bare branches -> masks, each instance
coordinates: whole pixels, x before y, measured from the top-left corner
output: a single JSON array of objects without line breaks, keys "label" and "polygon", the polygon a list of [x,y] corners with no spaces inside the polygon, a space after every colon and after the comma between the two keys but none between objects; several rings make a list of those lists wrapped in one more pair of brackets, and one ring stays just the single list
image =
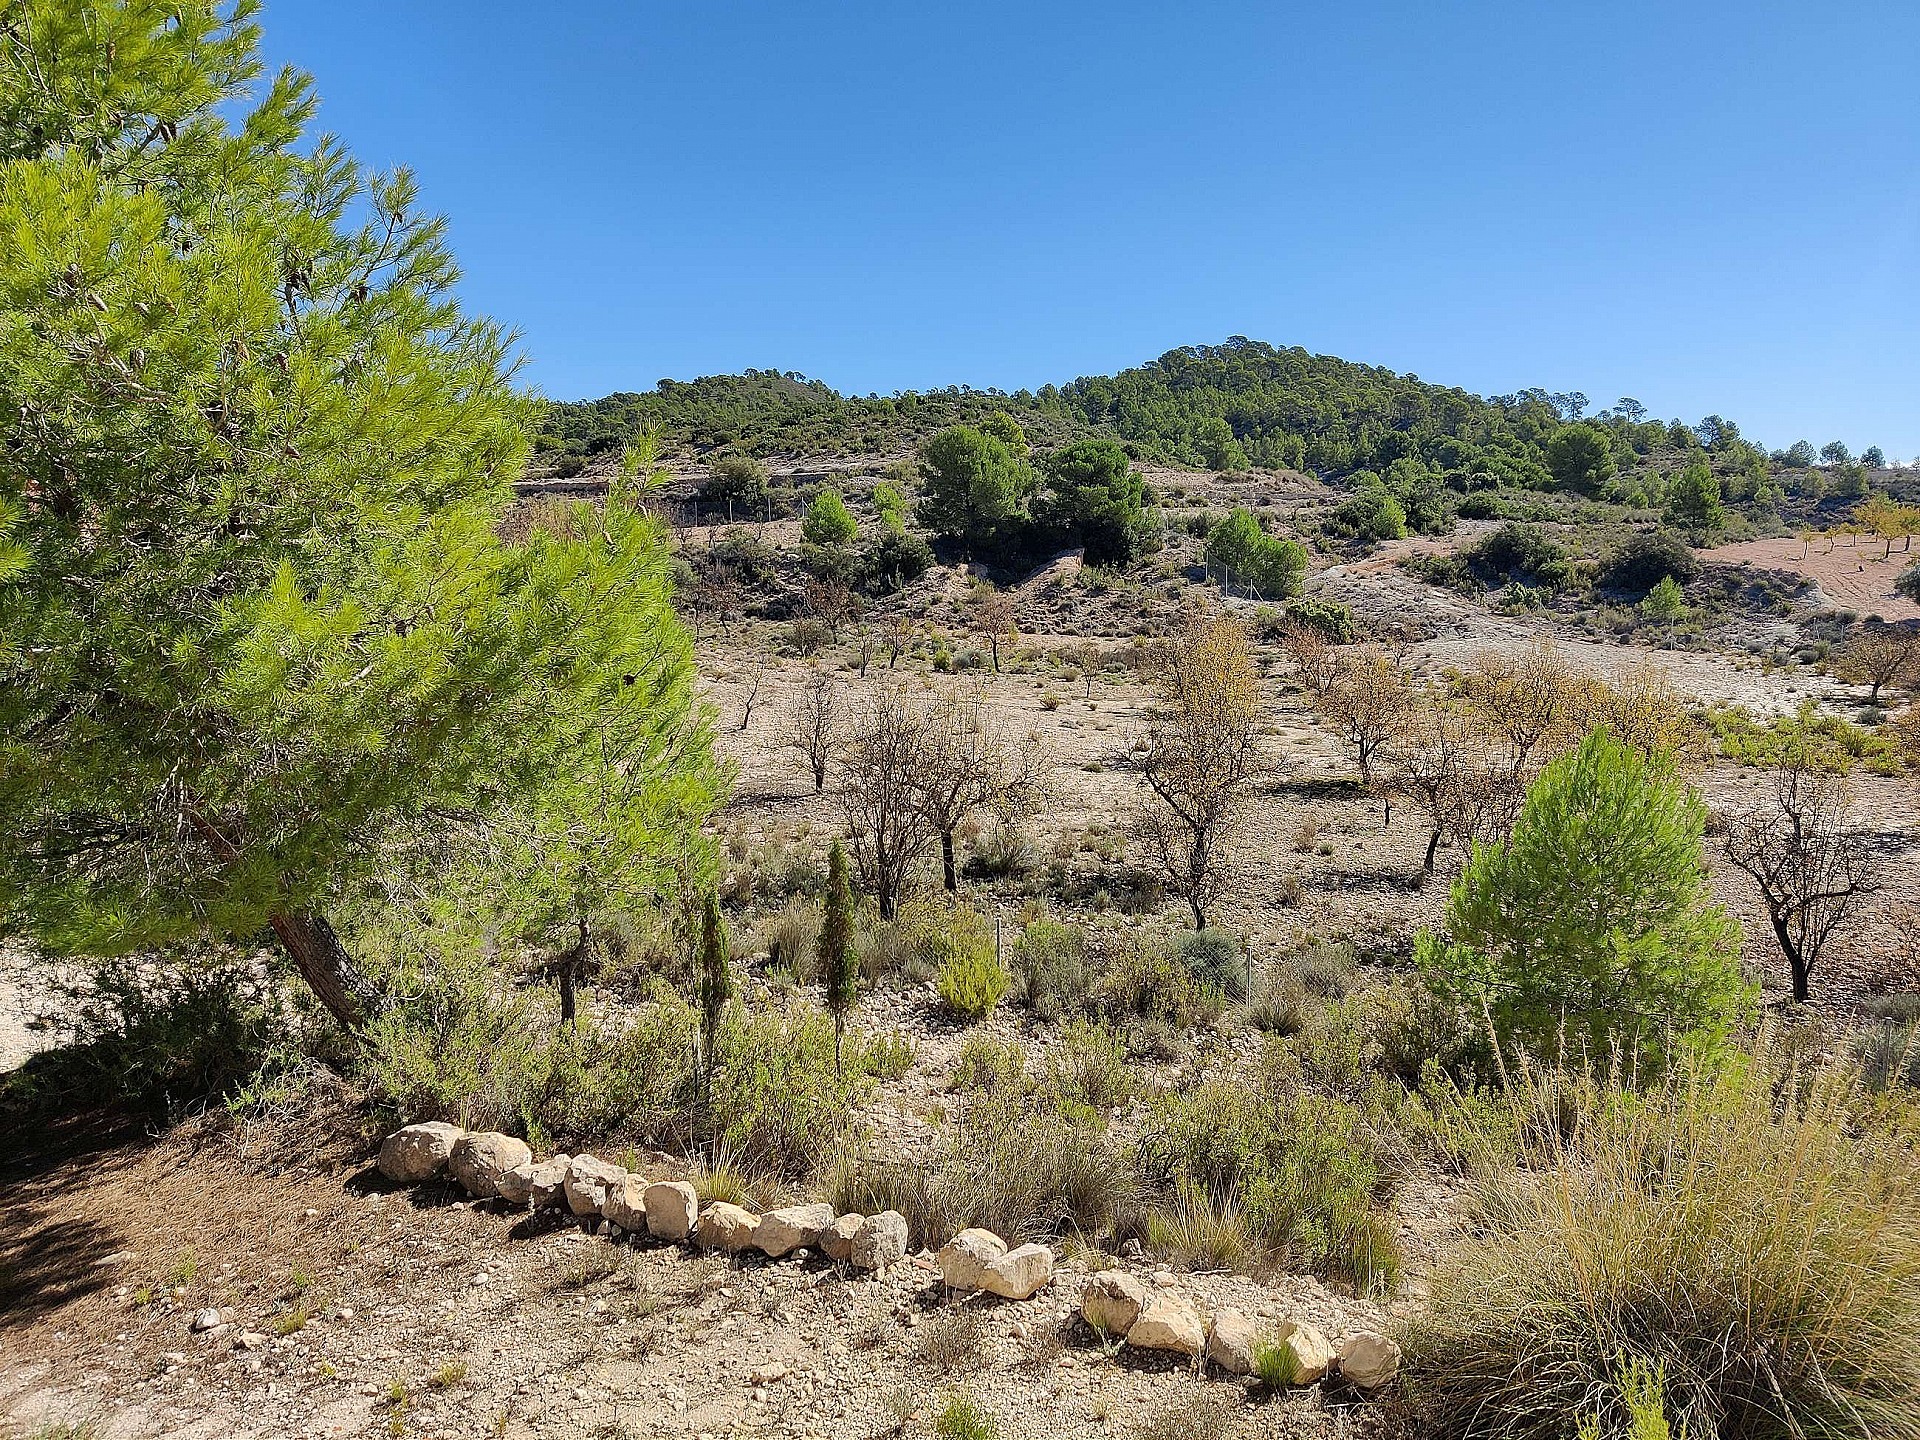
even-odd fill
[{"label": "bare branches", "polygon": [[898,686],[878,685],[854,714],[838,755],[839,778],[835,791],[863,888],[873,894],[883,918],[892,918],[916,871],[940,835],[927,803],[926,783],[930,756],[936,753],[938,734],[933,715]]},{"label": "bare branches", "polygon": [[1398,660],[1378,646],[1366,645],[1343,654],[1333,676],[1319,696],[1317,706],[1321,718],[1354,755],[1365,787],[1373,788],[1375,763],[1406,722],[1415,698],[1411,682]]},{"label": "bare branches", "polygon": [[812,774],[816,794],[824,790],[828,770],[844,716],[844,699],[839,682],[831,671],[814,668],[788,712],[783,748],[797,751],[805,760]]},{"label": "bare branches", "polygon": [[1123,759],[1145,780],[1152,797],[1137,819],[1137,834],[1170,888],[1188,902],[1196,928],[1204,928],[1208,909],[1227,883],[1219,848],[1237,823],[1253,781],[1270,767],[1259,746],[1261,719],[1258,678],[1245,628],[1225,615],[1199,617],[1173,639],[1148,647],[1141,657],[1140,673],[1157,694],[1158,704],[1148,730]]},{"label": "bare branches", "polygon": [[1849,823],[1849,794],[1845,777],[1819,769],[1797,755],[1774,772],[1772,802],[1728,818],[1724,849],[1730,861],[1749,875],[1760,892],[1775,938],[1790,967],[1794,999],[1803,1002],[1809,998],[1811,975],[1832,936],[1853,919],[1865,902],[1880,890],[1878,867],[1862,832]]}]

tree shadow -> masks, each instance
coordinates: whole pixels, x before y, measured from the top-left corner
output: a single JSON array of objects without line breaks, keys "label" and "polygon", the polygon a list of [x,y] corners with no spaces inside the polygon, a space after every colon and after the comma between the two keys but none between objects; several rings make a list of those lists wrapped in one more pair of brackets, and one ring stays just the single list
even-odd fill
[{"label": "tree shadow", "polygon": [[103,1262],[124,1247],[124,1236],[111,1221],[75,1214],[69,1198],[77,1174],[113,1165],[127,1148],[147,1140],[141,1124],[116,1111],[28,1118],[9,1110],[0,1119],[18,1141],[0,1164],[0,1330],[28,1328],[48,1313],[114,1283],[118,1270]]}]

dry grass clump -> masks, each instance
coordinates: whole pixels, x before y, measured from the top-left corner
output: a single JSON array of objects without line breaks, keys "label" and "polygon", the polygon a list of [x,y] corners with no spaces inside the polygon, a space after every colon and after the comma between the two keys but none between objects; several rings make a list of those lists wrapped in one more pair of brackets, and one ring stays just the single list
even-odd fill
[{"label": "dry grass clump", "polygon": [[1522,1166],[1503,1166],[1490,1154],[1485,1226],[1433,1276],[1431,1308],[1411,1327],[1408,1357],[1426,1433],[1449,1437],[1644,1436],[1651,1417],[1694,1440],[1741,1436],[1762,1440],[1903,1440],[1920,1435],[1920,1175],[1910,1120],[1898,1137],[1871,1125],[1854,1070],[1831,1062],[1803,1071],[1765,1044],[1716,1068],[1690,1063],[1643,1093],[1597,1090],[1601,1103],[1569,1105],[1574,1087],[1524,1072],[1509,1084],[1510,1137],[1519,1136]]},{"label": "dry grass clump", "polygon": [[843,1212],[873,1213],[892,1208],[906,1217],[914,1243],[939,1245],[963,1228],[980,1225],[1015,1243],[1074,1233],[1098,1235],[1134,1211],[1138,1193],[1132,1170],[1092,1122],[1044,1108],[1032,1108],[1016,1093],[978,1095],[948,1128],[931,1160],[900,1164],[857,1151],[841,1158],[826,1197]]}]

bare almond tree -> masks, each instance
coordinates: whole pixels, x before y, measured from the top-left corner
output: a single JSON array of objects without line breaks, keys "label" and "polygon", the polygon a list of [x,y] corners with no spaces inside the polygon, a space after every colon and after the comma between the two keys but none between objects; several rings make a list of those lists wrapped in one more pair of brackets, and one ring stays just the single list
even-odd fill
[{"label": "bare almond tree", "polygon": [[896,613],[888,617],[885,630],[885,643],[888,653],[888,669],[892,670],[914,640],[918,628],[906,614]]},{"label": "bare almond tree", "polygon": [[1038,736],[1032,732],[1018,733],[1000,718],[977,689],[943,696],[931,709],[934,743],[923,781],[927,808],[939,836],[944,886],[950,892],[958,891],[955,835],[967,818],[984,809],[1005,821],[1036,806],[1043,788],[1045,769]]},{"label": "bare almond tree", "polygon": [[1012,597],[988,584],[983,584],[976,593],[968,614],[969,629],[987,639],[990,646],[992,667],[997,674],[1000,669],[999,646],[1002,640],[1017,637],[1016,614]]},{"label": "bare almond tree", "polygon": [[1080,639],[1062,649],[1062,657],[1077,669],[1084,686],[1085,698],[1091,702],[1093,696],[1093,685],[1099,673],[1107,665],[1107,651],[1099,642],[1091,639]]},{"label": "bare almond tree", "polygon": [[850,716],[835,758],[837,774],[835,793],[864,890],[873,895],[882,918],[891,919],[940,835],[927,802],[927,780],[940,740],[932,711],[894,684],[877,685]]},{"label": "bare almond tree", "polygon": [[823,791],[836,740],[843,724],[845,707],[841,684],[831,671],[815,667],[796,697],[788,713],[784,747],[798,752],[806,762],[813,777],[816,794]]},{"label": "bare almond tree", "polygon": [[1171,890],[1188,903],[1196,928],[1205,928],[1209,908],[1224,891],[1228,876],[1220,851],[1241,818],[1253,781],[1270,767],[1260,747],[1261,713],[1258,676],[1246,627],[1221,613],[1196,616],[1176,637],[1145,647],[1138,662],[1141,675],[1155,693],[1156,703],[1147,729],[1122,760],[1145,780],[1151,797],[1137,819],[1136,834]]},{"label": "bare almond tree", "polygon": [[1478,772],[1485,763],[1484,735],[1473,712],[1437,693],[1420,695],[1407,717],[1387,785],[1411,801],[1426,821],[1430,833],[1423,860],[1424,873],[1432,874],[1441,839],[1469,833],[1476,817],[1473,799],[1481,789]]},{"label": "bare almond tree", "polygon": [[1763,901],[1773,933],[1790,970],[1794,1000],[1804,1002],[1810,997],[1810,978],[1832,936],[1852,920],[1868,899],[1880,890],[1877,864],[1863,832],[1850,824],[1848,787],[1844,776],[1817,768],[1806,755],[1793,755],[1773,773],[1771,801],[1728,818],[1724,844],[1727,857],[1754,881]]},{"label": "bare almond tree", "polygon": [[1836,674],[1851,683],[1866,684],[1870,687],[1869,703],[1878,703],[1881,689],[1888,686],[1911,688],[1920,683],[1920,628],[1874,621],[1867,624],[1846,642],[1835,655],[1833,665]]},{"label": "bare almond tree", "polygon": [[1317,703],[1334,681],[1344,664],[1341,653],[1317,627],[1290,621],[1281,627],[1278,638],[1280,647],[1294,667],[1296,677],[1311,699]]},{"label": "bare almond tree", "polygon": [[1317,708],[1323,722],[1354,755],[1365,787],[1373,789],[1375,765],[1406,721],[1414,701],[1413,683],[1392,654],[1375,644],[1353,647],[1335,677],[1318,699]]},{"label": "bare almond tree", "polygon": [[803,599],[808,612],[825,626],[830,637],[837,643],[841,628],[856,610],[856,598],[847,585],[835,580],[815,579],[807,582],[803,591]]}]

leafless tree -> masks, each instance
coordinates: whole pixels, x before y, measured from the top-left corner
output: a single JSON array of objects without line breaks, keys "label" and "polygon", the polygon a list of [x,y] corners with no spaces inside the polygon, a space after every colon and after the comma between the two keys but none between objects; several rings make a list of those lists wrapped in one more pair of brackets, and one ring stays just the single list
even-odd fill
[{"label": "leafless tree", "polygon": [[1323,721],[1356,757],[1363,785],[1373,788],[1375,764],[1406,720],[1414,699],[1412,684],[1404,669],[1388,651],[1376,645],[1354,646],[1331,683],[1319,697],[1317,708]]},{"label": "leafless tree", "polygon": [[1091,702],[1093,685],[1099,673],[1107,664],[1107,652],[1098,642],[1091,639],[1081,639],[1064,648],[1062,652],[1064,658],[1077,669],[1084,686],[1086,698]]},{"label": "leafless tree", "polygon": [[817,668],[812,670],[789,710],[784,746],[796,751],[804,758],[813,776],[816,794],[824,790],[828,769],[844,715],[844,702],[840,683],[831,671]]},{"label": "leafless tree", "polygon": [[746,731],[750,724],[752,711],[759,697],[764,678],[764,671],[756,666],[752,674],[744,700],[742,717],[738,728],[742,732]]},{"label": "leafless tree", "polygon": [[1759,890],[1774,936],[1790,968],[1794,1000],[1804,1002],[1810,997],[1810,979],[1828,942],[1880,888],[1877,865],[1864,832],[1850,825],[1848,786],[1843,776],[1818,768],[1805,756],[1795,755],[1773,772],[1771,802],[1727,818],[1725,852],[1732,863],[1748,874]]},{"label": "leafless tree", "polygon": [[836,754],[835,796],[846,824],[850,847],[865,890],[873,895],[882,918],[891,919],[939,835],[926,798],[929,769],[940,741],[932,711],[894,684],[877,685],[852,715]]},{"label": "leafless tree", "polygon": [[815,579],[806,583],[803,593],[803,599],[808,611],[825,626],[830,637],[837,642],[840,629],[854,612],[856,599],[849,587],[839,581]]},{"label": "leafless tree", "polygon": [[1224,890],[1228,876],[1219,851],[1241,817],[1251,784],[1270,767],[1259,746],[1261,723],[1258,677],[1245,627],[1223,614],[1194,617],[1174,638],[1145,647],[1138,662],[1142,676],[1155,692],[1156,704],[1146,732],[1123,758],[1145,781],[1152,797],[1137,818],[1137,835],[1171,890],[1188,903],[1196,928],[1205,928],[1208,910]]},{"label": "leafless tree", "polygon": [[968,613],[970,630],[986,638],[990,646],[992,667],[997,674],[1000,669],[999,645],[1002,639],[1017,636],[1015,608],[1011,597],[989,584],[983,584],[976,593]]},{"label": "leafless tree", "polygon": [[1484,736],[1472,712],[1441,695],[1430,693],[1418,697],[1408,716],[1387,782],[1390,788],[1410,799],[1428,824],[1429,838],[1423,860],[1424,871],[1431,875],[1441,839],[1469,835],[1478,818],[1475,798],[1482,788],[1479,772],[1485,763]]},{"label": "leafless tree", "polygon": [[1033,732],[1018,733],[997,716],[978,689],[944,696],[932,709],[934,747],[922,782],[930,815],[939,834],[944,886],[950,892],[957,891],[956,833],[969,816],[985,809],[1006,823],[1036,805],[1044,786],[1045,770],[1039,739]]},{"label": "leafless tree", "polygon": [[898,661],[913,642],[916,631],[916,627],[910,618],[900,612],[889,616],[886,624],[885,641],[888,652],[888,669],[894,669]]},{"label": "leafless tree", "polygon": [[1875,621],[1866,625],[1847,641],[1834,657],[1834,672],[1851,683],[1870,685],[1870,703],[1878,703],[1881,688],[1888,686],[1911,688],[1920,681],[1920,628]]},{"label": "leafless tree", "polygon": [[1283,625],[1278,633],[1280,647],[1294,667],[1296,677],[1311,699],[1317,703],[1334,681],[1343,666],[1342,654],[1320,630],[1312,626],[1295,622]]}]

